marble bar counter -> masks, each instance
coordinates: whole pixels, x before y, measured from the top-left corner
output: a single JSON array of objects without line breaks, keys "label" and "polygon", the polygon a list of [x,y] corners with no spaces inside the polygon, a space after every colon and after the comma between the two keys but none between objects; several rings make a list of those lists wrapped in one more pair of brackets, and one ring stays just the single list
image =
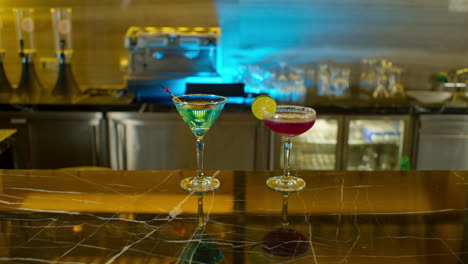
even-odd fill
[{"label": "marble bar counter", "polygon": [[265,185],[266,178],[281,173],[277,171],[208,171],[207,175],[213,175],[221,181],[221,189],[204,195],[204,209],[206,221],[203,235],[197,232],[197,195],[184,192],[179,184],[183,178],[194,175],[195,171],[123,171],[82,169],[78,170],[2,170],[0,177],[0,263],[68,263],[72,264],[109,263],[187,263],[187,255],[196,263],[217,263],[220,259],[226,263],[467,263],[468,219],[466,215],[468,191],[468,171],[354,172],[333,171],[329,172],[296,171],[305,180],[308,186],[300,192],[291,194],[289,200],[289,226],[285,228],[281,226],[282,194],[268,189]]}]

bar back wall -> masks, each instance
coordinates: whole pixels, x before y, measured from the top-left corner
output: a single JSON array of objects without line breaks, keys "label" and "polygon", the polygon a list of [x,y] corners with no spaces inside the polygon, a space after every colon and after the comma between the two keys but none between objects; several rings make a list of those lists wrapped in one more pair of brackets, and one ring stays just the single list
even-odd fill
[{"label": "bar back wall", "polygon": [[83,85],[118,85],[124,82],[125,71],[121,67],[121,61],[125,59],[124,35],[129,26],[220,26],[222,30],[222,73],[231,73],[241,64],[266,63],[284,61],[290,64],[311,63],[330,58],[340,63],[350,65],[353,73],[352,82],[356,85],[360,60],[365,57],[374,56],[387,58],[405,69],[403,81],[409,89],[428,89],[430,75],[436,72],[452,70],[466,66],[468,62],[468,13],[455,0],[270,0],[66,0],[0,0],[3,20],[3,44],[6,50],[5,67],[11,83],[16,84],[20,76],[20,62],[12,7],[32,7],[36,9],[35,16],[36,43],[37,51],[36,66],[43,82],[49,88],[53,85],[57,72],[47,63],[55,57],[50,12],[51,7],[73,7],[73,45],[75,49],[73,68],[79,83]]}]

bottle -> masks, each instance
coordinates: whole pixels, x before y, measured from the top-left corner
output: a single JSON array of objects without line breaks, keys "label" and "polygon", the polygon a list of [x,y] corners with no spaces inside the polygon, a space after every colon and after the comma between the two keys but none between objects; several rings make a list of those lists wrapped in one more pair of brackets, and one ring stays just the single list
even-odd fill
[{"label": "bottle", "polygon": [[0,50],[0,99],[3,103],[3,101],[8,101],[13,91],[13,88],[12,88],[4,70],[3,59],[4,53],[5,52]]},{"label": "bottle", "polygon": [[403,171],[409,171],[411,169],[410,162],[410,161],[409,157],[405,156],[403,156],[400,161],[400,170]]},{"label": "bottle", "polygon": [[42,84],[41,84],[37,75],[33,61],[33,54],[23,54],[19,56],[21,56],[22,60],[22,70],[21,77],[20,81],[16,90],[16,93],[21,103],[37,103],[40,99],[43,88]]},{"label": "bottle", "polygon": [[30,8],[19,8],[14,10],[16,17],[17,34],[19,45],[19,54],[21,58],[22,68],[21,78],[15,93],[15,103],[35,103],[39,102],[43,88],[42,84],[40,82],[34,67],[34,58],[36,51],[34,45],[34,22],[33,17],[34,9]]},{"label": "bottle", "polygon": [[3,22],[3,17],[4,16],[0,15],[0,99],[2,102],[6,102],[9,100],[13,90],[7,77],[4,68],[3,62],[3,58],[5,54],[5,49],[4,49],[2,40],[3,40],[2,36]]},{"label": "bottle", "polygon": [[71,64],[66,62],[66,56],[64,52],[59,55],[59,66],[58,77],[55,85],[52,91],[52,96],[60,101],[71,102],[77,96],[81,93],[78,83],[76,81],[71,68]]},{"label": "bottle", "polygon": [[59,62],[59,68],[58,77],[55,86],[52,91],[52,95],[54,99],[60,102],[72,102],[74,98],[80,95],[81,93],[78,83],[76,81],[71,68],[71,58],[73,51],[71,37],[71,18],[72,10],[69,8],[53,8],[50,10],[52,18],[52,23],[54,27],[54,34],[56,51]]}]

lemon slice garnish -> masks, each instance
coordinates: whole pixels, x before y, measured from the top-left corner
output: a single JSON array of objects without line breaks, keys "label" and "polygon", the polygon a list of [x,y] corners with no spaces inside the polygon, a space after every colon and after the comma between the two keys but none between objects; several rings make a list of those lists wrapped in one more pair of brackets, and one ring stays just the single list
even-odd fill
[{"label": "lemon slice garnish", "polygon": [[251,110],[253,114],[256,118],[261,120],[265,119],[265,115],[270,113],[271,114],[275,113],[277,104],[275,100],[271,97],[266,95],[262,95],[255,98],[251,106]]}]

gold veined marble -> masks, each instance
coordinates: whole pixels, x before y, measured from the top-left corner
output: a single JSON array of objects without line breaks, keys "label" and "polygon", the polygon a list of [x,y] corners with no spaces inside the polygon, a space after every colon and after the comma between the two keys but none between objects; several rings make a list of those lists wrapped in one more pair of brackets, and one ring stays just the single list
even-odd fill
[{"label": "gold veined marble", "polygon": [[[289,201],[289,226],[278,246],[279,250],[295,244],[298,254],[290,257],[280,256],[274,248],[264,249],[265,238],[271,239],[271,232],[281,227],[281,193],[271,191],[265,185],[266,178],[281,173],[278,171],[208,171],[207,175],[213,175],[220,179],[221,187],[216,192],[205,194],[204,207],[207,223],[204,232],[209,238],[204,241],[210,250],[216,248],[222,252],[224,263],[459,263],[466,262],[466,245],[468,177],[468,171],[351,172],[335,171],[296,171],[297,175],[306,180],[307,186],[303,191],[291,194]],[[197,200],[196,195],[185,192],[179,186],[180,180],[195,173],[194,171],[128,171],[68,169],[64,170],[0,170],[2,192],[0,196],[0,263],[176,263],[183,250],[205,236],[195,235]],[[288,235],[300,240],[287,240]]]},{"label": "gold veined marble", "polygon": [[2,142],[10,137],[16,133],[18,131],[15,129],[0,129],[0,142]]}]

